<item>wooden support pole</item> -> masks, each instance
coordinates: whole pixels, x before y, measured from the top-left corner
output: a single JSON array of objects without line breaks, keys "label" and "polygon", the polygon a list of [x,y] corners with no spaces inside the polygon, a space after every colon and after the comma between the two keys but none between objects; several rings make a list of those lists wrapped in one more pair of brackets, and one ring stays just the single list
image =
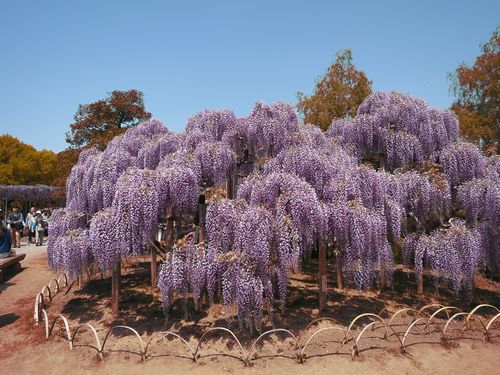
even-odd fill
[{"label": "wooden support pole", "polygon": [[233,175],[231,174],[227,177],[226,188],[226,195],[227,199],[234,199],[234,182]]},{"label": "wooden support pole", "polygon": [[206,195],[202,194],[199,197],[199,241],[200,243],[205,241],[206,235],[206,214],[207,208],[205,200],[205,196]]},{"label": "wooden support pole", "polygon": [[80,273],[78,277],[78,287],[80,290],[83,286],[84,284],[83,275],[84,277],[83,271],[80,271]]},{"label": "wooden support pole", "polygon": [[174,239],[175,241],[179,240],[182,236],[182,220],[180,216],[176,216],[175,219],[175,234]]},{"label": "wooden support pole", "polygon": [[119,299],[120,292],[121,270],[121,265],[119,260],[112,266],[112,315],[114,319],[119,318]]},{"label": "wooden support pole", "polygon": [[417,293],[419,296],[423,295],[423,288],[424,290],[423,283],[423,273],[419,275],[418,274],[416,279],[417,285]]},{"label": "wooden support pole", "polygon": [[233,185],[233,198],[235,198],[237,197],[237,193],[239,184],[239,180],[238,173],[239,168],[238,168],[232,173]]},{"label": "wooden support pole", "polygon": [[337,251],[336,254],[336,270],[337,284],[337,288],[341,290],[343,289],[343,281],[342,262],[342,257],[340,251]]},{"label": "wooden support pole", "polygon": [[171,250],[173,246],[174,239],[173,226],[174,222],[173,215],[173,208],[171,204],[169,204],[167,208],[167,213],[166,211],[167,219],[167,225],[165,237],[166,245],[167,250]]},{"label": "wooden support pole", "polygon": [[319,249],[319,311],[323,311],[326,307],[327,299],[328,286],[327,285],[327,272],[326,249],[326,243],[324,240],[320,240]]},{"label": "wooden support pole", "polygon": [[381,264],[380,265],[380,289],[382,290],[386,285],[385,271],[385,267]]},{"label": "wooden support pole", "polygon": [[155,291],[157,284],[157,253],[155,248],[151,246],[151,292]]}]

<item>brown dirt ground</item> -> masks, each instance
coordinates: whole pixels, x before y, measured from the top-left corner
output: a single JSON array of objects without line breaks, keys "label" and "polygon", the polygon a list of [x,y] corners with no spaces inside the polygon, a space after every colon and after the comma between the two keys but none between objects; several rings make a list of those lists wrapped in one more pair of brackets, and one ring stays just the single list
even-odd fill
[{"label": "brown dirt ground", "polygon": [[[5,374],[111,374],[170,373],[213,374],[217,373],[280,374],[301,373],[305,374],[340,373],[400,374],[439,373],[495,374],[500,366],[500,324],[496,325],[491,343],[483,343],[480,331],[466,332],[461,339],[453,339],[443,344],[435,328],[442,328],[444,320],[438,319],[430,334],[423,334],[423,326],[418,327],[408,341],[408,355],[399,354],[397,339],[393,336],[387,341],[379,339],[383,336],[383,326],[367,332],[360,344],[360,357],[353,361],[350,357],[351,342],[338,349],[343,335],[331,331],[320,335],[307,350],[307,361],[299,365],[293,355],[293,341],[280,334],[269,335],[257,348],[260,356],[247,368],[241,361],[229,356],[214,356],[210,354],[223,353],[238,355],[238,347],[225,336],[217,334],[209,336],[200,351],[199,366],[186,358],[187,352],[174,340],[153,339],[149,358],[144,364],[136,354],[112,351],[101,361],[94,350],[87,347],[77,347],[71,352],[59,326],[49,341],[45,342],[43,326],[33,327],[33,306],[36,293],[54,276],[47,266],[45,248],[23,246],[21,252],[27,253],[22,272],[8,277],[0,286],[0,367]],[[158,294],[148,293],[148,263],[139,262],[131,265],[124,272],[121,302],[122,318],[114,322],[110,314],[110,277],[93,279],[80,289],[76,287],[68,294],[59,293],[47,309],[51,316],[61,312],[69,318],[73,330],[78,324],[89,323],[95,326],[102,338],[111,325],[126,324],[138,330],[142,337],[148,339],[157,333],[166,329],[177,332],[194,346],[206,327],[221,326],[233,329],[247,350],[257,335],[240,330],[231,311],[226,311],[219,305],[205,306],[198,312],[189,301],[189,320],[185,321],[181,300],[176,303],[167,323],[164,318]],[[428,303],[439,303],[457,306],[466,311],[481,302],[500,306],[500,283],[479,277],[476,281],[476,291],[472,304],[467,304],[462,299],[446,292],[446,288],[437,288],[426,277],[426,297],[418,300],[415,296],[414,276],[407,270],[399,267],[395,275],[394,289],[375,292],[339,291],[330,287],[328,309],[322,316],[330,316],[346,326],[356,315],[365,312],[378,313],[384,309],[391,311],[407,306],[418,308]],[[316,329],[329,326],[329,322],[321,322],[305,332],[306,325],[318,316],[316,279],[307,275],[315,275],[317,269],[314,263],[302,273],[292,276],[286,314],[282,315],[276,311],[264,319],[263,330],[279,327],[286,328],[297,334],[303,332],[302,344]],[[122,349],[137,350],[137,341],[117,330],[108,343],[110,349]],[[396,332],[402,332],[411,320],[411,316],[403,316],[395,323]],[[88,331],[82,331],[78,344],[91,344],[92,338]],[[451,332],[453,337],[459,337],[458,322]],[[485,311],[484,320],[491,316],[491,311]],[[329,280],[335,280],[335,274],[329,274]],[[269,355],[281,355],[270,359]]]}]

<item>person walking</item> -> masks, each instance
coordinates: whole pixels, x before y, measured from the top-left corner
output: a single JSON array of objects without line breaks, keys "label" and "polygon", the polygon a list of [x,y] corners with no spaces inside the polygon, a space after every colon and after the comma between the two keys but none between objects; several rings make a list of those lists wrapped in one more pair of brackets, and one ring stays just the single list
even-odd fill
[{"label": "person walking", "polygon": [[48,229],[50,222],[50,217],[51,213],[50,209],[46,208],[42,210],[42,217],[45,223],[46,223],[44,231],[44,235],[48,237]]},{"label": "person walking", "polygon": [[14,206],[12,213],[8,217],[8,223],[10,226],[13,245],[14,249],[16,247],[20,248],[21,238],[21,234],[24,228],[24,222],[22,213],[19,210],[19,206]]},{"label": "person walking", "polygon": [[1,218],[0,219],[0,259],[9,257],[11,254],[11,248],[12,242],[11,235],[5,224]]},{"label": "person walking", "polygon": [[35,231],[36,224],[35,219],[36,214],[35,213],[35,208],[33,207],[32,206],[29,212],[26,217],[26,225],[29,230],[28,239],[28,244],[31,244],[33,241],[33,237],[36,236]]},{"label": "person walking", "polygon": [[39,209],[36,213],[35,220],[35,228],[36,232],[35,234],[36,242],[36,246],[42,246],[43,244],[44,232],[46,228],[47,224],[43,215],[41,211]]}]

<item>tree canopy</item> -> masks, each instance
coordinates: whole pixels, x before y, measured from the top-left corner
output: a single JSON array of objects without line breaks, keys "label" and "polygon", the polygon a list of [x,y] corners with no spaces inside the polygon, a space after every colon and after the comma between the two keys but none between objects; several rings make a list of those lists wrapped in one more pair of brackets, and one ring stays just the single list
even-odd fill
[{"label": "tree canopy", "polygon": [[463,137],[474,142],[479,142],[481,136],[486,143],[486,147],[498,153],[500,149],[499,143],[500,139],[500,29],[498,28],[493,33],[489,41],[482,46],[482,54],[478,56],[472,66],[468,66],[463,62],[451,76],[452,82],[452,89],[457,98],[452,107],[460,121],[460,129]]},{"label": "tree canopy", "polygon": [[150,118],[151,114],[145,110],[143,95],[142,91],[134,90],[125,91],[115,90],[108,94],[107,99],[102,99],[90,104],[80,105],[74,117],[74,122],[70,126],[70,130],[66,135],[66,141],[74,148],[89,146],[94,146],[99,149],[104,149],[109,141],[129,127],[137,125],[140,122]]},{"label": "tree canopy", "polygon": [[314,124],[318,126],[324,131],[328,128],[334,119],[346,117],[354,118],[358,107],[366,97],[372,93],[371,85],[372,83],[363,72],[357,69],[352,62],[352,53],[350,49],[340,51],[337,55],[336,60],[327,70],[324,76],[317,80],[314,92],[310,97],[301,92],[297,93],[298,98],[298,102],[297,106],[298,110],[304,117],[304,122]]},{"label": "tree canopy", "polygon": [[54,193],[54,197],[63,201],[65,197],[65,193],[66,181],[72,168],[76,164],[81,150],[77,149],[69,148],[63,151],[62,151],[57,154],[57,164],[58,172],[51,184],[54,187],[58,190]]},{"label": "tree canopy", "polygon": [[56,154],[48,150],[37,151],[34,147],[28,145],[9,135],[0,135],[0,185],[28,185],[43,184],[50,185],[58,172],[57,165],[57,158]]}]

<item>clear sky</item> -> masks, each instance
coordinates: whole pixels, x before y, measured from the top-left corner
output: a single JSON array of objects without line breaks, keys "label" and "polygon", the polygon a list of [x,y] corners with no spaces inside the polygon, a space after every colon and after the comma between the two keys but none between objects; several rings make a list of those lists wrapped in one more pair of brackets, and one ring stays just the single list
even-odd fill
[{"label": "clear sky", "polygon": [[374,90],[394,90],[419,96],[433,106],[444,108],[452,103],[447,76],[462,62],[471,63],[480,52],[480,44],[486,42],[500,21],[500,1],[346,1],[151,1],[104,1],[0,0],[0,134],[9,133],[36,147],[61,151],[67,146],[63,137],[79,104],[90,103],[106,96],[107,92],[134,88],[144,92],[146,108],[173,130],[181,131],[188,117],[205,108],[232,108],[238,116],[248,114],[256,100],[296,102],[296,91],[312,92],[315,79],[324,72],[341,48],[353,49],[354,62],[373,82]]}]

